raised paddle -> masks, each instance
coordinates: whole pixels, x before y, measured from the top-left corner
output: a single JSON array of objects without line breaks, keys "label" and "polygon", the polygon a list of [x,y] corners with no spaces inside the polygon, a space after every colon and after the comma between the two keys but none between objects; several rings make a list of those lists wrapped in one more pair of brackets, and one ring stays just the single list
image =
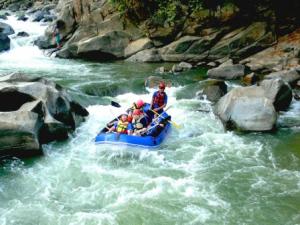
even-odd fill
[{"label": "raised paddle", "polygon": [[111,105],[115,107],[120,108],[122,106],[120,104],[114,101],[111,101]]}]

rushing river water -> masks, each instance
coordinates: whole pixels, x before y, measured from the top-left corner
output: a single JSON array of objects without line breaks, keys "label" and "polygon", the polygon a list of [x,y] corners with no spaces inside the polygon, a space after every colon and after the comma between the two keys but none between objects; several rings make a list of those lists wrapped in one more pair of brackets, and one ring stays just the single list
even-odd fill
[{"label": "rushing river water", "polygon": [[[32,40],[43,32],[45,26],[37,23],[16,21],[12,16],[6,22],[12,25],[16,31],[27,31],[31,36],[27,38],[17,38],[12,34],[12,50],[0,54],[0,75],[18,71],[35,76],[42,76],[53,80],[68,88],[75,98],[87,107],[90,115],[86,120],[67,141],[44,145],[45,156],[23,160],[7,160],[0,165],[0,225],[93,225],[97,224],[150,225],[184,224],[195,225],[245,224],[274,225],[295,225],[300,223],[300,104],[294,101],[289,112],[281,113],[278,123],[278,132],[271,134],[254,133],[248,134],[240,134],[224,131],[221,123],[213,114],[199,111],[199,109],[212,109],[208,101],[196,99],[197,83],[204,78],[205,71],[200,69],[177,75],[163,75],[168,79],[173,79],[173,86],[166,90],[169,97],[168,105],[172,106],[168,111],[172,116],[173,120],[182,125],[181,129],[173,129],[170,135],[158,149],[152,150],[121,146],[103,145],[95,145],[92,139],[105,123],[123,110],[135,100],[142,98],[149,101],[153,89],[144,89],[144,79],[151,75],[155,75],[154,70],[160,65],[117,62],[100,63],[58,59],[50,57],[31,44]],[[112,108],[108,103],[114,99],[124,106],[122,109]]]}]

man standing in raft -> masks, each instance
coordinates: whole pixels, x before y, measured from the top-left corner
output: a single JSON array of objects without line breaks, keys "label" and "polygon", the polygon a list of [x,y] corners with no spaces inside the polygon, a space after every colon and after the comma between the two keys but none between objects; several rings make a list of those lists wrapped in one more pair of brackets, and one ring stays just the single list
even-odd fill
[{"label": "man standing in raft", "polygon": [[158,86],[159,90],[154,92],[154,94],[153,94],[150,106],[150,110],[151,109],[159,114],[161,114],[162,113],[164,108],[166,107],[168,98],[167,95],[164,90],[166,86],[164,82],[160,82]]}]

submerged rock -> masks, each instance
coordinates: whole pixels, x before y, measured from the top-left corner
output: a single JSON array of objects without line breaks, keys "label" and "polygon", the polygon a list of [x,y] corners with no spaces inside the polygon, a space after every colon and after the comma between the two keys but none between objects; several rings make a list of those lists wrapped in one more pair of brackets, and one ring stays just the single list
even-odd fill
[{"label": "submerged rock", "polygon": [[172,70],[173,73],[181,72],[186,71],[192,69],[193,66],[190,64],[185,62],[181,62],[181,63],[173,65]]},{"label": "submerged rock", "polygon": [[41,78],[33,78],[20,73],[15,73],[0,78],[0,122],[0,143],[6,147],[0,148],[0,157],[5,156],[24,156],[42,154],[41,144],[48,143],[54,140],[60,140],[68,138],[68,133],[74,130],[88,113],[81,105],[72,100],[71,96],[60,86],[51,81]]}]

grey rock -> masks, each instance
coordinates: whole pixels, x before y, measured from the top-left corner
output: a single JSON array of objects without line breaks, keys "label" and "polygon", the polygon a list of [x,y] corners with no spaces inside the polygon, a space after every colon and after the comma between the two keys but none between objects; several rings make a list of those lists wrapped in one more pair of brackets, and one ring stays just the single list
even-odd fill
[{"label": "grey rock", "polygon": [[263,49],[268,47],[274,43],[275,39],[271,32],[268,28],[267,22],[255,22],[250,25],[251,26],[239,28],[231,32],[226,35],[215,45],[211,48],[209,54],[208,59],[213,60],[223,58],[229,56],[233,56],[237,59],[241,59],[260,51]]},{"label": "grey rock", "polygon": [[10,40],[8,36],[0,33],[0,52],[9,50],[10,48]]},{"label": "grey rock", "polygon": [[147,49],[142,51],[141,51],[127,59],[126,60],[126,61],[135,62],[161,62],[162,60],[161,56],[158,50],[156,49]]},{"label": "grey rock", "polygon": [[287,110],[290,105],[291,102],[293,97],[292,91],[289,85],[284,82],[283,80],[279,79],[272,79],[270,80],[265,80],[261,82],[260,86],[264,89],[265,93],[265,95],[273,104],[276,111],[282,111]]},{"label": "grey rock", "polygon": [[25,21],[29,19],[28,18],[25,14],[24,12],[19,12],[17,15],[17,20]]},{"label": "grey rock", "polygon": [[38,11],[34,13],[32,17],[32,21],[35,22],[39,22],[44,19],[45,15],[49,15],[49,12],[47,11]]},{"label": "grey rock", "polygon": [[127,47],[125,48],[124,53],[124,57],[127,58],[131,56],[136,53],[146,49],[152,48],[153,46],[153,45],[152,41],[148,38],[142,38],[135,41],[129,43]]},{"label": "grey rock", "polygon": [[17,35],[19,37],[27,37],[30,35],[26,32],[22,31],[23,32],[18,32]]},{"label": "grey rock", "polygon": [[15,33],[15,32],[11,26],[5,23],[0,22],[0,34],[2,34],[7,35],[7,36]]},{"label": "grey rock", "polygon": [[43,122],[41,117],[37,113],[29,111],[16,111],[14,112],[0,112],[0,156],[1,158],[9,156],[25,157],[30,156],[42,154],[41,146],[38,140],[38,134]]},{"label": "grey rock", "polygon": [[[72,100],[71,96],[60,86],[53,82],[44,78],[40,78],[30,77],[21,73],[15,73],[0,77],[0,136],[0,143],[6,146],[3,151],[0,148],[0,157],[8,155],[12,156],[23,155],[31,155],[41,153],[41,144],[48,143],[54,140],[59,140],[66,139],[69,133],[75,129],[88,113],[80,104]],[[3,121],[1,121],[1,116],[3,116]],[[4,123],[4,117],[6,117],[6,121]]]},{"label": "grey rock", "polygon": [[275,128],[277,118],[277,114],[271,100],[264,96],[264,90],[260,87],[251,86],[251,87],[243,87],[236,88],[232,90],[220,99],[215,107],[214,112],[221,120],[227,129],[236,129],[242,131],[269,131]]},{"label": "grey rock", "polygon": [[145,87],[154,88],[158,87],[159,83],[161,82],[165,82],[167,86],[171,86],[171,81],[169,80],[164,79],[158,76],[149,76],[149,77],[145,79]]},{"label": "grey rock", "polygon": [[186,71],[192,69],[193,66],[190,64],[185,62],[181,62],[181,63],[174,65],[173,64],[172,71],[172,72],[177,73],[175,72],[179,72]]},{"label": "grey rock", "polygon": [[5,12],[4,11],[0,11],[0,19],[6,20],[7,18],[7,16]]},{"label": "grey rock", "polygon": [[223,80],[207,79],[209,80],[207,80],[200,82],[202,91],[197,94],[200,98],[203,98],[204,96],[210,101],[215,103],[216,102],[223,96],[227,93],[227,86]]},{"label": "grey rock", "polygon": [[124,52],[126,47],[128,46],[130,38],[130,35],[124,32],[120,31],[114,31],[104,34],[106,35],[94,37],[83,41],[78,42],[78,50],[77,52],[79,56],[89,57],[102,59],[123,58],[125,53]]},{"label": "grey rock", "polygon": [[299,79],[300,81],[300,74],[296,69],[292,69],[290,70],[286,70],[275,72],[269,74],[264,77],[266,79],[281,79],[285,82],[289,83],[290,85],[294,86]]},{"label": "grey rock", "polygon": [[155,73],[163,74],[164,73],[168,72],[166,68],[162,66],[162,67],[157,68],[155,71]]},{"label": "grey rock", "polygon": [[212,68],[216,67],[218,65],[214,62],[211,62],[207,63],[207,67],[208,66]]},{"label": "grey rock", "polygon": [[237,65],[227,66],[223,66],[215,68],[208,70],[207,75],[210,78],[224,79],[228,80],[237,79],[243,77],[245,74],[245,67],[244,65],[236,64]]},{"label": "grey rock", "polygon": [[41,49],[46,49],[55,47],[55,45],[51,38],[47,36],[42,36],[38,37],[35,41],[34,39],[34,45],[38,46]]}]

